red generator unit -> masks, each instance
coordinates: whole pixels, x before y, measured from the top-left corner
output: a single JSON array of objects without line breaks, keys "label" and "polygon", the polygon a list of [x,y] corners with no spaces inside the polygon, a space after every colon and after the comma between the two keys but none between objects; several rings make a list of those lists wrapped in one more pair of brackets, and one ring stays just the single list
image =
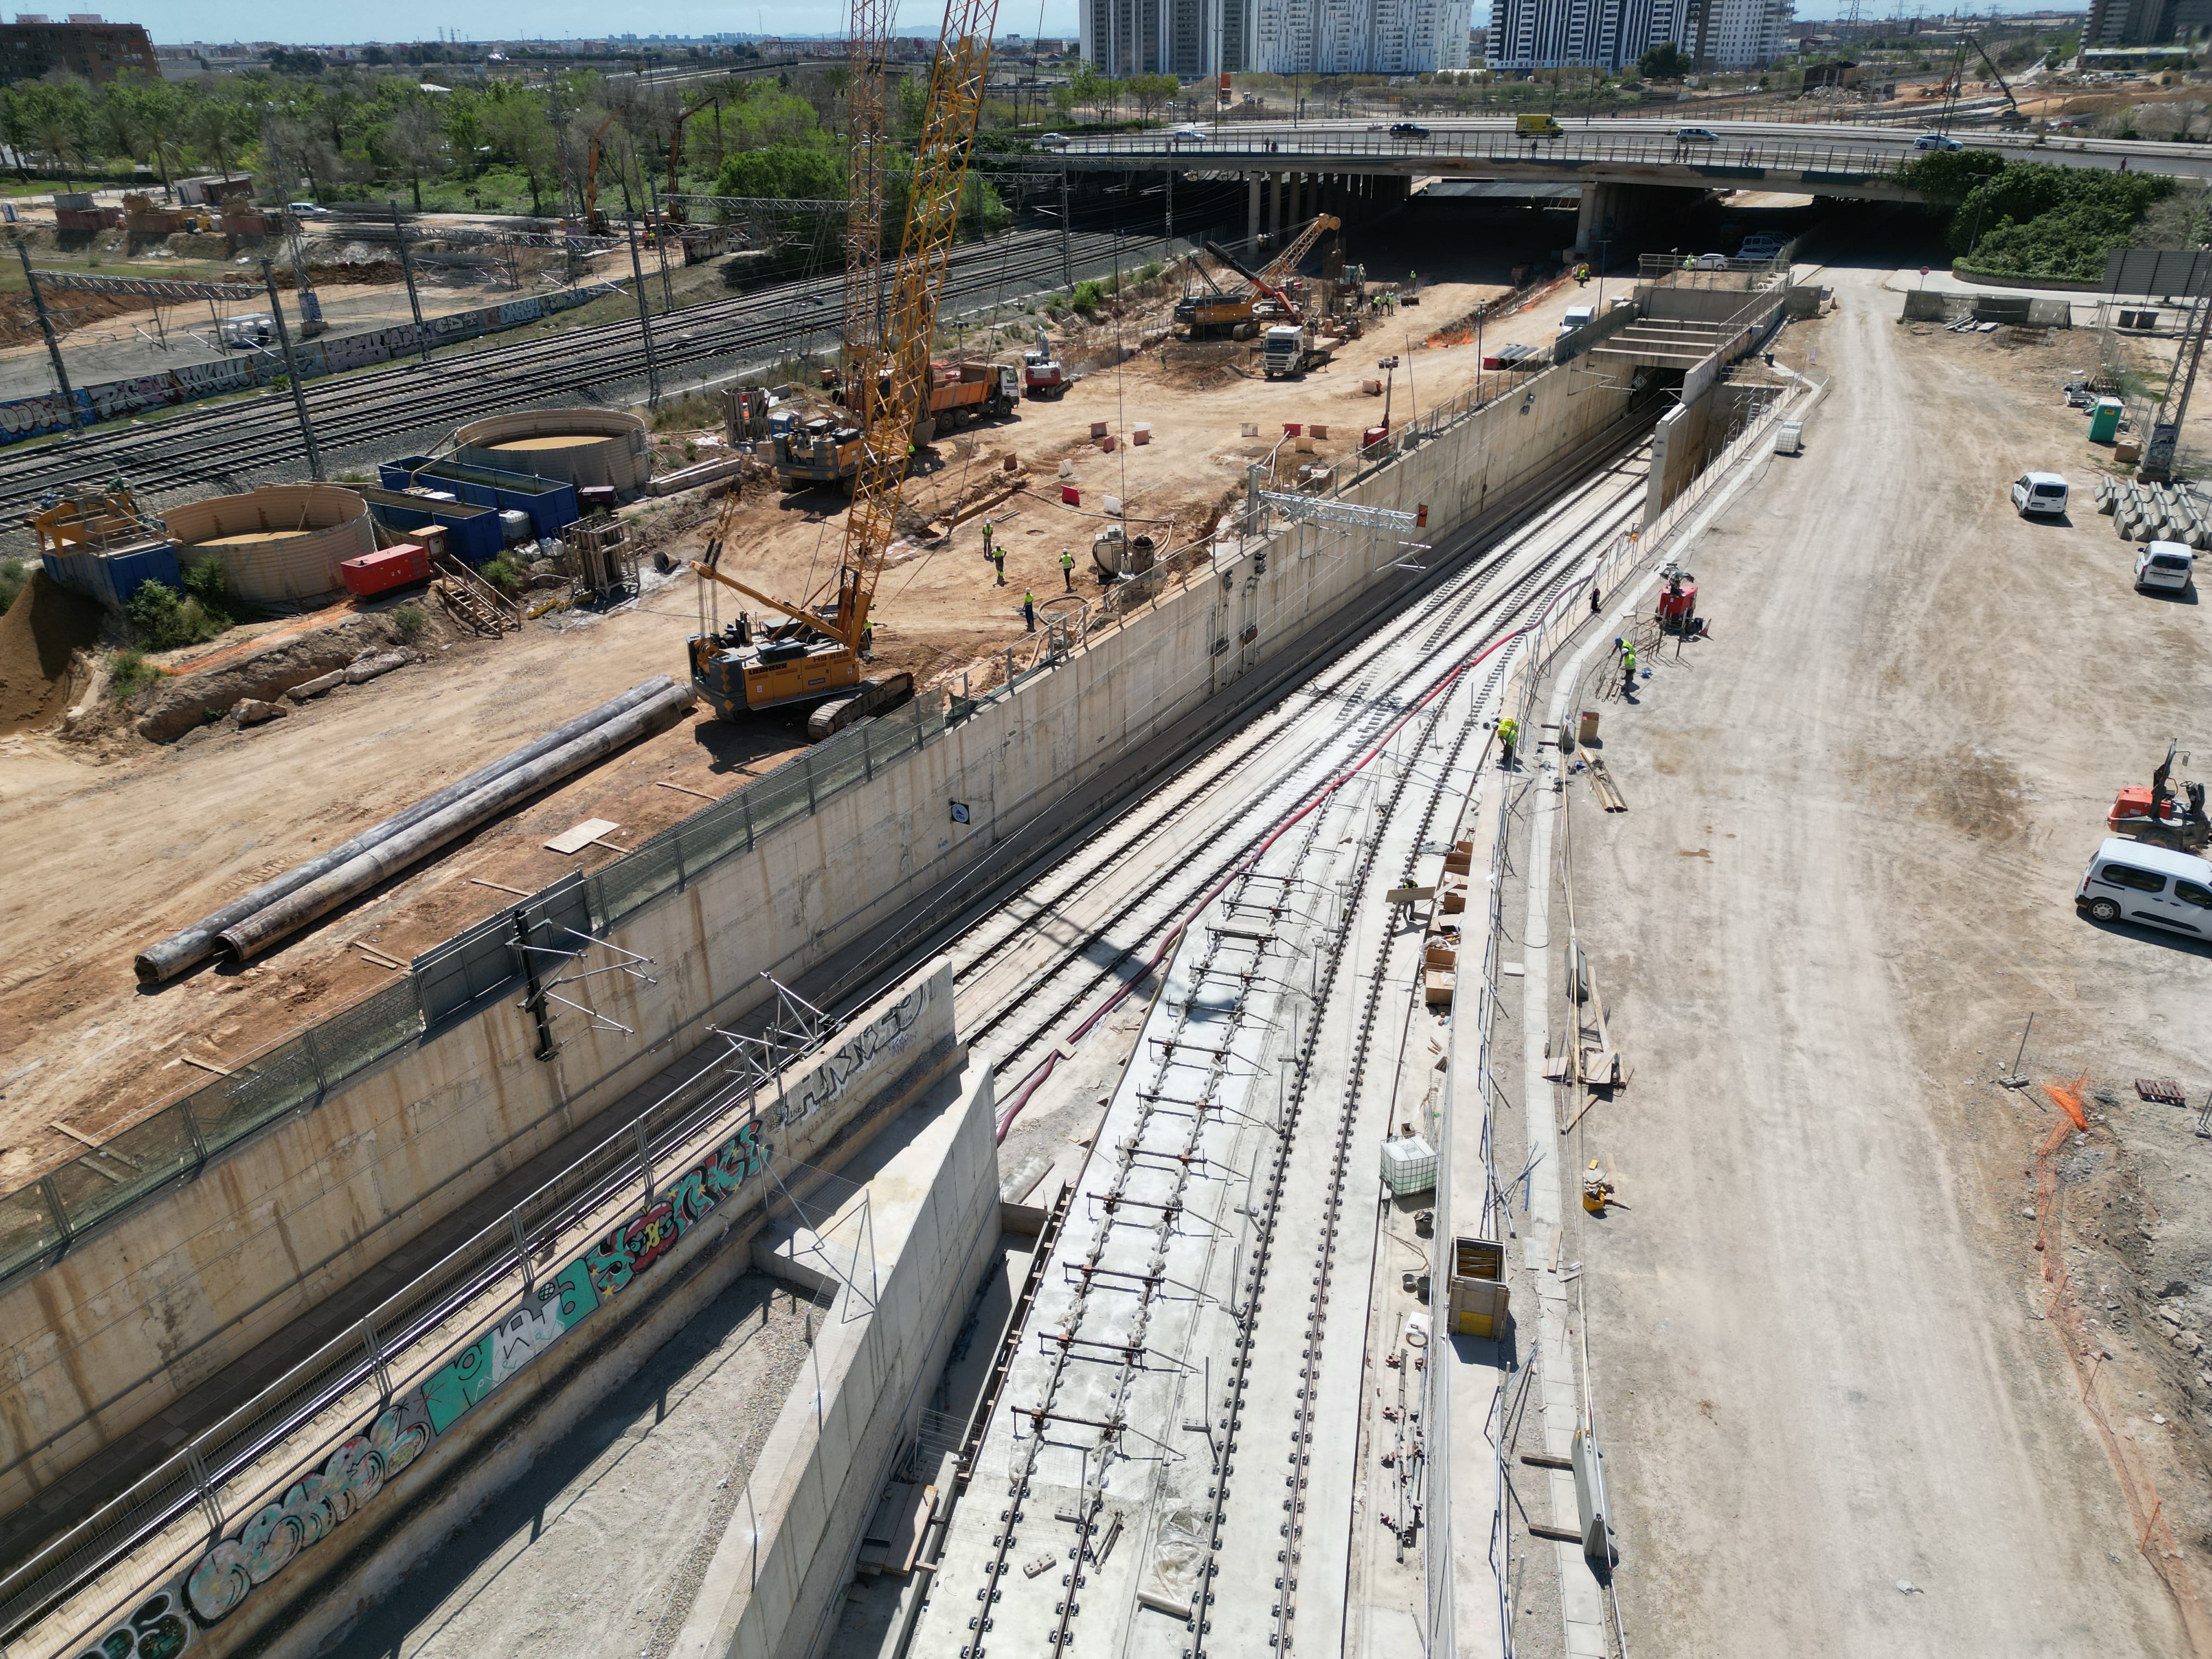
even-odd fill
[{"label": "red generator unit", "polygon": [[356,597],[367,598],[429,580],[428,554],[422,546],[410,542],[341,562],[339,568],[346,590]]},{"label": "red generator unit", "polygon": [[1665,584],[1658,597],[1657,611],[1662,629],[1668,633],[1697,634],[1702,626],[1695,616],[1697,589],[1695,580],[1687,573],[1670,567],[1666,573]]}]

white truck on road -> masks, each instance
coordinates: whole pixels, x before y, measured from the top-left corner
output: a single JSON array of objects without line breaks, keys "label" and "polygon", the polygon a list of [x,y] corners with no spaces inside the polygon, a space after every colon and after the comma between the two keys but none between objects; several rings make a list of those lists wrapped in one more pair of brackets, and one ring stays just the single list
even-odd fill
[{"label": "white truck on road", "polygon": [[1311,368],[1328,362],[1338,343],[1334,337],[1317,336],[1310,326],[1299,324],[1279,324],[1267,328],[1262,343],[1261,365],[1266,379],[1297,378]]}]

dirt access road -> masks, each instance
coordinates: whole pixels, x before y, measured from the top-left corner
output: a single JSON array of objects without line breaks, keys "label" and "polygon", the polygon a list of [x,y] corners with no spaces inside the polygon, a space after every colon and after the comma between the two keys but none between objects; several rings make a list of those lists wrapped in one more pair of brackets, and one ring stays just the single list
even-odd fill
[{"label": "dirt access road", "polygon": [[[2186,1133],[2193,1115],[2136,1102],[2134,1076],[2212,1082],[2212,951],[2187,941],[2077,920],[2069,900],[2118,783],[2142,780],[2170,732],[2202,730],[2208,697],[2202,608],[2133,594],[2126,548],[2095,514],[2060,384],[2093,342],[2027,348],[2048,370],[1990,373],[1991,346],[1905,331],[1879,270],[1831,270],[1838,313],[1785,335],[1784,357],[1835,376],[1797,460],[1775,460],[1688,553],[1716,637],[1661,660],[1634,704],[1601,699],[1607,761],[1631,811],[1603,816],[1580,781],[1571,785],[1572,896],[1633,1080],[1560,1146],[1561,1164],[1607,1165],[1625,1206],[1577,1224],[1563,1254],[1586,1261],[1590,1358],[1623,1539],[1618,1595],[1639,1656],[2203,1654],[2178,1604],[2205,1595],[2204,1388],[2185,1349],[2206,1297],[2212,1146]],[[2090,1125],[2057,1160],[2065,1259],[2084,1303],[2080,1347],[2063,1334],[2036,1246],[2035,1152],[2059,1117],[2042,1094],[1996,1086],[2032,1008],[2036,1076],[2091,1073]],[[2057,460],[2078,486],[2071,526],[2024,525],[2005,500],[2010,477]]]}]

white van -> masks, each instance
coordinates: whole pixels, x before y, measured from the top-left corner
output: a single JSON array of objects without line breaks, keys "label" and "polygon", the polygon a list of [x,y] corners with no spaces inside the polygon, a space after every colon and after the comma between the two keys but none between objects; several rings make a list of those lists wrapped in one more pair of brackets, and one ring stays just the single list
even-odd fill
[{"label": "white van", "polygon": [[1559,327],[1559,333],[1562,336],[1571,333],[1588,325],[1594,319],[1595,313],[1595,307],[1590,305],[1577,305],[1566,309]]},{"label": "white van", "polygon": [[2011,484],[2010,499],[2021,517],[2033,515],[2057,516],[2066,513],[2069,493],[2068,483],[2062,476],[2048,472],[2034,471],[2024,473]]},{"label": "white van", "polygon": [[2138,592],[2159,589],[2185,592],[2193,580],[2193,552],[2185,544],[2165,540],[2153,540],[2140,550],[2135,562],[2134,586]]},{"label": "white van", "polygon": [[2201,938],[2212,938],[2212,860],[2126,838],[2112,837],[2103,841],[2082,878],[2075,896],[2078,913],[2100,922],[2127,921]]}]

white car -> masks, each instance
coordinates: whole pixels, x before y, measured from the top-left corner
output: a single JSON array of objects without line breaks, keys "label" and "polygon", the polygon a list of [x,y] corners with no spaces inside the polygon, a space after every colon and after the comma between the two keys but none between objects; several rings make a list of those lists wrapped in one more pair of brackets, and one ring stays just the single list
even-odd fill
[{"label": "white car", "polygon": [[286,204],[286,211],[296,218],[319,218],[331,216],[329,210],[313,202],[304,201]]},{"label": "white car", "polygon": [[1931,133],[1920,136],[1915,140],[1914,148],[1917,151],[1940,151],[1954,152],[1962,150],[1965,147],[1960,141],[1944,133]]},{"label": "white car", "polygon": [[1703,270],[1726,270],[1730,267],[1728,256],[1717,252],[1710,252],[1696,257],[1693,268]]},{"label": "white car", "polygon": [[2148,543],[2138,553],[2135,563],[2134,585],[2138,592],[2154,590],[2185,592],[2193,580],[2193,552],[2185,544],[2160,540]]},{"label": "white car", "polygon": [[1065,149],[1071,142],[1066,136],[1056,131],[1047,131],[1036,141],[1040,148],[1050,149]]},{"label": "white car", "polygon": [[2067,510],[2069,488],[2064,477],[2051,472],[2034,471],[2022,474],[2010,486],[2010,499],[2018,514],[2021,516],[2062,516]]},{"label": "white car", "polygon": [[1185,143],[1204,143],[1208,136],[1203,129],[1195,125],[1187,124],[1174,128],[1170,135],[1171,142],[1178,144]]}]

